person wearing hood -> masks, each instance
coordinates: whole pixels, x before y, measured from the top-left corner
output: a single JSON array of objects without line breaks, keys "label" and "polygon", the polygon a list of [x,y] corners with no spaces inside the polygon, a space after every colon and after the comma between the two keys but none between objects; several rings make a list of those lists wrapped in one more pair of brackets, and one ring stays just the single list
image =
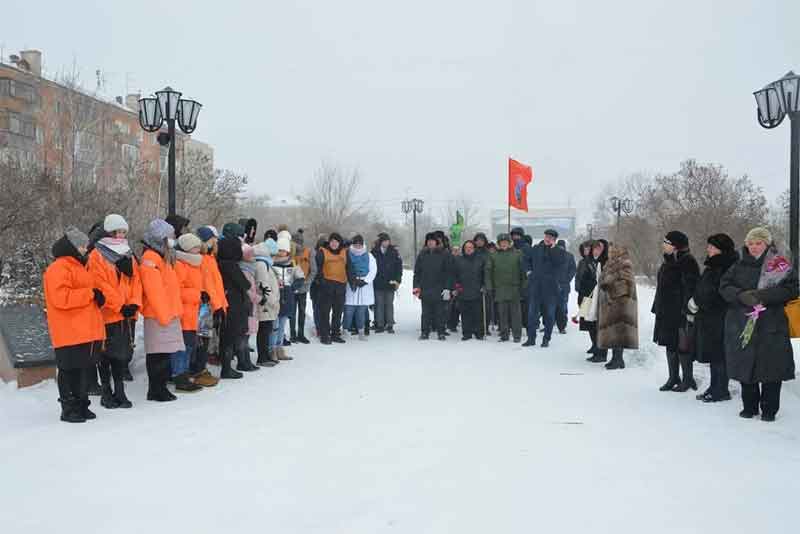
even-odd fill
[{"label": "person wearing hood", "polygon": [[273,270],[273,257],[277,255],[278,251],[277,243],[271,238],[254,246],[254,251],[256,263],[256,271],[255,278],[260,299],[256,307],[256,315],[258,320],[257,343],[258,358],[257,365],[264,367],[272,367],[279,363],[278,354],[273,351],[271,341],[274,323],[279,317],[281,294],[277,278]]},{"label": "person wearing hood", "polygon": [[377,264],[377,273],[373,285],[375,297],[374,315],[375,333],[394,333],[394,302],[395,294],[402,282],[403,266],[399,251],[392,243],[388,233],[383,232],[379,234],[372,252]]},{"label": "person wearing hood", "polygon": [[333,342],[340,343],[345,342],[341,335],[342,320],[347,280],[347,253],[342,247],[343,240],[340,234],[333,232],[329,237],[327,244],[318,251],[316,256],[317,270],[317,278],[319,285],[319,309],[320,313],[319,330],[320,339],[322,344],[329,345]]},{"label": "person wearing hood", "polygon": [[304,233],[302,229],[298,229],[292,239],[294,244],[293,260],[295,265],[303,272],[304,278],[304,283],[297,291],[295,295],[296,307],[290,321],[290,341],[306,344],[311,343],[305,335],[305,329],[307,298],[313,282],[316,276],[316,263],[313,259],[311,249],[304,244]]},{"label": "person wearing hood", "polygon": [[140,268],[143,292],[144,337],[148,378],[148,387],[147,400],[163,402],[177,399],[167,388],[171,372],[171,358],[173,354],[185,350],[181,325],[183,310],[180,285],[175,271],[174,228],[163,219],[154,219],[148,226],[143,239],[144,250]]},{"label": "person wearing hood", "polygon": [[484,285],[486,255],[482,256],[478,254],[473,241],[467,240],[462,246],[462,253],[455,260],[455,290],[460,302],[462,322],[462,340],[466,341],[474,337],[479,340],[484,339],[484,323],[482,315],[483,304],[482,299],[485,292],[485,283]]},{"label": "person wearing hood", "polygon": [[432,332],[436,332],[440,341],[446,341],[445,326],[445,305],[449,302],[453,286],[451,262],[451,257],[448,250],[442,247],[442,242],[434,232],[427,234],[425,240],[426,246],[419,254],[414,267],[413,294],[421,300],[422,307],[421,328],[420,340],[428,340]]},{"label": "person wearing hood", "polygon": [[560,281],[564,276],[563,271],[567,270],[566,259],[562,250],[555,247],[558,236],[557,230],[549,229],[544,232],[544,240],[534,247],[523,248],[523,264],[528,280],[528,296],[529,308],[527,328],[528,338],[523,346],[535,346],[541,316],[544,326],[544,334],[541,344],[542,349],[548,347],[551,340],[560,290]]},{"label": "person wearing hood", "polygon": [[61,238],[52,246],[52,253],[55,259],[45,272],[43,279],[47,321],[51,342],[54,349],[58,371],[57,381],[62,422],[79,423],[97,417],[89,409],[90,403],[87,390],[87,376],[86,369],[95,364],[96,359],[100,353],[105,335],[105,326],[101,309],[105,302],[105,296],[95,283],[85,265],[89,238],[75,227],[68,227]]},{"label": "person wearing hood", "polygon": [[313,334],[315,338],[320,338],[320,300],[319,295],[320,277],[316,265],[317,265],[316,258],[321,249],[327,246],[327,237],[323,235],[320,235],[317,240],[313,253],[312,260],[315,265],[315,276],[310,285],[309,293],[312,303],[312,313],[314,325]]},{"label": "person wearing hood", "polygon": [[[698,263],[690,252],[688,236],[679,231],[671,231],[665,236],[663,244],[664,261],[658,272],[656,292],[651,312],[655,315],[654,338],[655,343],[666,348],[669,378],[659,391],[669,391],[684,392],[690,389],[698,389],[693,374],[693,360],[692,347],[688,346],[688,302],[693,295],[700,275]],[[683,378],[681,379],[679,370],[682,370]]]},{"label": "person wearing hood", "polygon": [[272,270],[277,279],[280,293],[280,307],[278,317],[274,325],[271,344],[272,352],[277,355],[279,360],[289,360],[294,359],[287,354],[283,341],[286,333],[286,326],[295,310],[296,306],[295,299],[296,293],[305,283],[304,271],[293,264],[291,253],[291,241],[285,237],[279,237],[277,244],[277,253],[273,261]]},{"label": "person wearing hood", "polygon": [[239,219],[239,225],[243,227],[244,231],[244,242],[247,244],[252,246],[255,242],[256,237],[257,233],[257,228],[258,224],[255,218],[251,218],[247,219]]},{"label": "person wearing hood", "polygon": [[[235,354],[239,363],[243,363],[245,357],[249,357],[248,333],[251,303],[249,294],[250,288],[250,283],[242,272],[239,264],[243,260],[242,242],[234,233],[234,237],[224,237],[219,241],[217,259],[220,272],[222,277],[228,308],[220,329],[220,353],[222,368],[220,378],[225,379],[241,379],[243,375],[232,367],[233,358]],[[243,351],[248,353],[242,356]]]},{"label": "person wearing hood", "polygon": [[247,325],[246,334],[240,341],[239,348],[237,352],[237,371],[249,372],[260,371],[261,368],[253,363],[250,355],[253,350],[250,346],[249,341],[250,337],[257,335],[258,329],[258,320],[256,312],[256,307],[261,299],[256,282],[256,266],[255,255],[252,247],[246,243],[242,243],[242,258],[239,263],[239,267],[242,273],[249,284],[249,288],[247,292],[248,301],[247,306],[248,313],[246,323]]},{"label": "person wearing hood", "polygon": [[740,259],[734,242],[727,234],[721,233],[710,236],[707,241],[706,252],[705,269],[697,283],[693,296],[688,303],[689,321],[694,323],[695,335],[695,355],[698,362],[710,364],[710,384],[704,392],[698,395],[696,399],[706,402],[730,401],[729,382],[727,374],[724,341],[725,314],[728,306],[719,291],[722,278],[729,268]]},{"label": "person wearing hood", "polygon": [[562,239],[557,241],[556,246],[563,256],[564,268],[560,271],[558,280],[559,286],[559,296],[556,308],[555,319],[556,326],[561,334],[565,334],[568,321],[569,298],[571,291],[571,284],[576,275],[576,264],[574,255],[566,249],[566,242]]},{"label": "person wearing hood", "polygon": [[201,304],[209,304],[210,296],[204,289],[203,280],[202,257],[200,253],[203,243],[195,234],[185,233],[178,238],[178,247],[176,251],[175,271],[180,288],[181,299],[183,310],[181,318],[182,333],[185,349],[171,355],[171,372],[176,391],[185,392],[194,392],[202,389],[201,384],[193,382],[190,378],[190,362],[195,359],[199,313]]},{"label": "person wearing hood", "polygon": [[623,355],[624,349],[639,349],[638,326],[638,312],[637,291],[632,261],[626,248],[612,243],[610,248],[607,261],[598,280],[596,295],[597,301],[597,339],[598,353],[605,361],[608,350],[612,350],[612,360],[604,367],[609,370],[625,368]]},{"label": "person wearing hood", "polygon": [[[142,287],[138,263],[133,255],[127,239],[128,225],[122,215],[110,214],[105,219],[103,228],[106,235],[98,240],[88,257],[87,267],[94,280],[95,284],[104,294],[105,302],[101,310],[105,324],[106,334],[105,350],[101,353],[98,366],[101,383],[101,405],[107,409],[124,408],[131,408],[132,404],[125,394],[124,378],[135,337],[135,321],[142,304]],[[112,375],[114,384],[113,393],[111,383]]]},{"label": "person wearing hood", "polygon": [[521,340],[521,315],[519,295],[526,290],[527,283],[522,265],[522,253],[513,246],[511,237],[507,234],[500,234],[497,239],[500,250],[488,258],[485,268],[485,286],[487,291],[493,292],[494,300],[497,304],[500,323],[500,342],[509,342],[509,332],[513,337],[513,341],[518,344]]},{"label": "person wearing hood", "polygon": [[[761,413],[761,421],[774,422],[779,409],[782,382],[795,379],[795,365],[785,306],[789,301],[798,298],[798,277],[796,269],[787,257],[780,254],[774,244],[769,230],[758,226],[748,232],[741,258],[723,275],[719,292],[728,305],[725,319],[724,334],[727,371],[731,378],[740,382],[743,407],[739,417],[750,419]],[[758,316],[748,337],[746,326],[752,313]]]},{"label": "person wearing hood", "polygon": [[187,218],[177,214],[175,215],[169,215],[165,220],[173,227],[174,231],[175,239],[179,238],[182,234],[189,232],[189,228],[190,220]]},{"label": "person wearing hood", "polygon": [[197,229],[197,235],[203,244],[201,248],[203,284],[203,290],[208,296],[208,306],[212,315],[211,328],[198,330],[197,347],[194,353],[195,357],[190,362],[190,374],[194,382],[204,387],[212,387],[218,383],[219,379],[211,374],[207,367],[208,363],[211,358],[218,362],[219,354],[220,328],[228,306],[221,274],[218,265],[217,258],[219,235],[216,228],[212,226],[204,226]]},{"label": "person wearing hood", "polygon": [[230,222],[232,223],[227,223],[223,226],[222,235],[223,238],[238,239],[242,242],[244,242],[245,236],[245,231],[244,227],[237,223]]},{"label": "person wearing hood", "polygon": [[[575,283],[580,289],[578,300],[580,308],[580,330],[588,332],[590,336],[591,346],[587,353],[591,355],[586,360],[593,363],[605,363],[607,359],[607,351],[600,350],[597,343],[598,322],[599,314],[599,303],[597,287],[604,267],[608,259],[609,243],[604,239],[589,242],[590,253],[585,257],[584,268],[581,272],[581,279]],[[584,302],[589,299],[588,306]]]},{"label": "person wearing hood", "polygon": [[368,308],[375,303],[374,289],[373,285],[378,269],[376,260],[366,247],[363,236],[359,234],[353,237],[351,244],[347,252],[347,273],[348,283],[346,289],[343,328],[347,330],[355,329],[359,340],[364,341],[369,340],[364,331],[368,315]]}]

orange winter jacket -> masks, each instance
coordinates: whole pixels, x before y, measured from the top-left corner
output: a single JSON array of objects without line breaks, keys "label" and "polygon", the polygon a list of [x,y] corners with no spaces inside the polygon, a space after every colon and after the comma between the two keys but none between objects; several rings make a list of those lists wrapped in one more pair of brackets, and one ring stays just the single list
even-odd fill
[{"label": "orange winter jacket", "polygon": [[106,325],[124,320],[121,311],[122,305],[133,304],[142,307],[142,287],[138,264],[134,257],[132,261],[133,267],[133,276],[129,277],[118,272],[115,266],[103,258],[102,254],[95,248],[89,255],[87,266],[89,271],[93,278],[95,286],[99,288],[104,294],[106,301],[101,311]]},{"label": "orange winter jacket", "polygon": [[209,296],[212,309],[215,312],[220,309],[228,309],[228,302],[226,298],[221,274],[218,265],[215,255],[210,254],[202,256],[203,282],[203,288]]},{"label": "orange winter jacket", "polygon": [[94,300],[94,285],[92,277],[86,267],[73,257],[59,257],[49,266],[44,275],[44,288],[48,326],[53,349],[105,340],[105,329],[102,315]]},{"label": "orange winter jacket", "polygon": [[143,290],[143,302],[142,313],[145,318],[155,319],[160,325],[165,326],[182,315],[182,309],[180,285],[174,269],[155,251],[148,249],[143,254],[140,267],[140,273]]},{"label": "orange winter jacket", "polygon": [[198,317],[201,300],[201,291],[203,291],[203,276],[202,261],[195,265],[179,260],[175,263],[175,270],[180,286],[181,298],[183,309],[181,320],[181,326],[183,331],[196,331],[198,326]]}]

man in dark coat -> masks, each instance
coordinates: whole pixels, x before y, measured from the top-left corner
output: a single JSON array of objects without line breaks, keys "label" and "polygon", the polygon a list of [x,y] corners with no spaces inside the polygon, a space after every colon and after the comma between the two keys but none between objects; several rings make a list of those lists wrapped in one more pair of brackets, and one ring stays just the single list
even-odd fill
[{"label": "man in dark coat", "polygon": [[415,264],[413,282],[413,294],[422,300],[421,340],[429,339],[431,332],[436,330],[439,340],[446,340],[445,329],[445,308],[442,304],[450,300],[453,285],[452,278],[451,254],[442,247],[442,241],[438,239],[435,233],[428,233],[426,237],[426,246],[420,253]]},{"label": "man in dark coat", "polygon": [[[780,394],[782,381],[795,379],[795,366],[787,319],[784,308],[787,302],[798,297],[798,280],[796,271],[785,257],[780,256],[772,244],[771,234],[764,228],[755,228],[748,233],[741,259],[723,275],[719,291],[729,306],[725,319],[725,347],[728,372],[731,378],[741,382],[743,407],[740,417],[751,418],[758,414],[760,407],[763,421],[774,421],[780,406]],[[758,317],[750,340],[746,343],[741,337],[748,319],[747,315],[759,304],[766,308]]]},{"label": "man in dark coat", "polygon": [[[675,390],[681,392],[697,388],[693,375],[693,356],[688,347],[679,347],[680,331],[684,330],[684,335],[688,337],[687,329],[688,301],[694,294],[699,275],[699,265],[690,251],[688,237],[680,231],[671,231],[665,237],[663,245],[664,261],[658,272],[656,293],[651,312],[655,314],[654,343],[666,347],[669,377],[660,390],[665,391]],[[682,381],[679,375],[679,366],[683,374]]]},{"label": "man in dark coat", "polygon": [[576,275],[576,264],[574,255],[566,250],[566,244],[564,240],[558,240],[556,245],[564,257],[564,268],[560,271],[559,284],[559,297],[556,309],[555,323],[560,333],[565,335],[568,319],[568,307],[569,297],[571,290],[571,284]]},{"label": "man in dark coat", "polygon": [[[495,324],[494,305],[491,294],[488,292],[484,291],[483,296],[482,310],[483,324],[483,329],[484,335],[491,335],[490,325]],[[485,262],[491,253],[489,249],[489,241],[486,235],[481,232],[477,232],[473,239],[475,247],[475,254]]]},{"label": "man in dark coat", "polygon": [[376,260],[377,268],[377,274],[373,283],[375,298],[374,315],[375,333],[385,332],[394,334],[394,296],[402,281],[403,267],[402,260],[397,249],[391,242],[390,236],[385,232],[379,234],[372,253]]},{"label": "man in dark coat", "polygon": [[708,388],[701,394],[697,395],[697,399],[706,402],[715,402],[727,400],[731,398],[728,388],[728,379],[724,346],[724,324],[727,304],[719,292],[722,277],[729,268],[739,260],[734,241],[725,233],[712,235],[708,238],[707,255],[705,269],[696,286],[693,298],[688,303],[689,311],[695,315],[687,317],[694,322],[695,336],[695,355],[698,362],[709,363],[711,379]]},{"label": "man in dark coat", "polygon": [[541,346],[544,348],[549,346],[555,321],[555,315],[559,297],[560,289],[559,281],[563,275],[562,271],[566,269],[566,259],[561,250],[554,247],[558,236],[557,231],[550,229],[545,232],[545,239],[533,248],[528,248],[523,258],[523,268],[528,277],[528,294],[529,308],[527,329],[529,337],[523,346],[535,346],[540,317],[543,321],[545,330]]},{"label": "man in dark coat", "polygon": [[483,305],[485,259],[477,253],[474,242],[467,240],[462,247],[462,254],[455,259],[455,288],[458,293],[461,308],[462,326],[462,340],[468,340],[474,337],[479,340],[484,338],[484,324],[482,311]]}]

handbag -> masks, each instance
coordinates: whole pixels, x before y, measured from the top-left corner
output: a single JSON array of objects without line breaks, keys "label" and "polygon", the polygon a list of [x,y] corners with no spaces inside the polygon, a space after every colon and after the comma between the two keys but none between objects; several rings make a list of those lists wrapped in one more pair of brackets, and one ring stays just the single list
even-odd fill
[{"label": "handbag", "polygon": [[579,308],[579,317],[586,319],[588,316],[592,307],[592,304],[595,297],[596,287],[588,297],[584,297]]},{"label": "handbag", "polygon": [[790,339],[791,338],[800,338],[800,299],[794,299],[785,304],[784,311],[787,318]]},{"label": "handbag", "polygon": [[693,322],[687,322],[687,324],[678,329],[678,352],[684,354],[694,354],[695,350],[695,327]]}]

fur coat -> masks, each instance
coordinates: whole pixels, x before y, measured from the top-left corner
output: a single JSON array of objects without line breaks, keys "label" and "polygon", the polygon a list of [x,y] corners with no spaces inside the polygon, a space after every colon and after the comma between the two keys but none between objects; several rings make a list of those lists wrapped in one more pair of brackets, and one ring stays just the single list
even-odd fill
[{"label": "fur coat", "polygon": [[597,295],[598,300],[598,332],[597,345],[603,349],[623,348],[630,349],[638,349],[639,344],[638,333],[638,312],[637,293],[632,262],[626,248],[619,246],[611,246],[608,259],[601,273]]}]

